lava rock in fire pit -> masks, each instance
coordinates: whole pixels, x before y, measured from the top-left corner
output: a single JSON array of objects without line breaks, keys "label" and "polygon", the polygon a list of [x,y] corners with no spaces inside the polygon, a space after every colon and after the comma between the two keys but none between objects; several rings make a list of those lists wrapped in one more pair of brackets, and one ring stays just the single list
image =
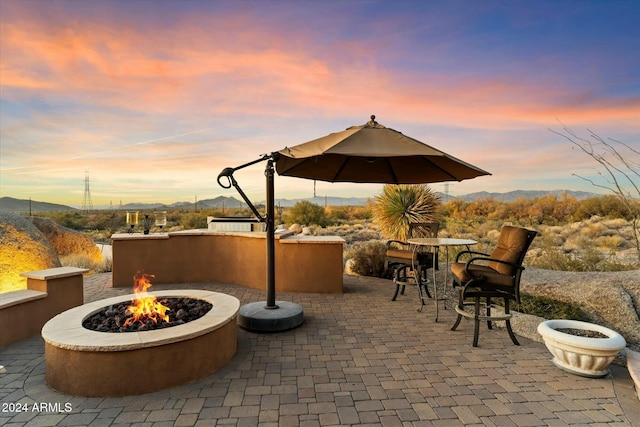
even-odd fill
[{"label": "lava rock in fire pit", "polygon": [[197,319],[205,315],[212,308],[212,304],[204,300],[182,297],[177,298],[162,298],[157,301],[170,309],[166,313],[169,317],[169,321],[163,321],[155,322],[151,320],[138,321],[127,326],[124,326],[126,322],[132,315],[127,308],[133,303],[129,302],[123,302],[111,305],[88,317],[82,323],[84,328],[100,332],[134,332],[166,328],[183,324]]}]

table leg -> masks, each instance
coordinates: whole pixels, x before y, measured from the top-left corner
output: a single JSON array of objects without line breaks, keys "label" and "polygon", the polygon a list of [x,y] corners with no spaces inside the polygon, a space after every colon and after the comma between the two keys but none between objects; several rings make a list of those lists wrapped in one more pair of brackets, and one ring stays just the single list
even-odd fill
[{"label": "table leg", "polygon": [[[443,294],[444,307],[446,310],[446,288],[448,281],[448,275],[449,253],[449,246],[445,246],[445,268],[443,285],[443,289],[444,296]],[[436,308],[436,323],[437,321],[437,315],[438,311]],[[436,304],[438,304],[438,301],[436,301]]]},{"label": "table leg", "polygon": [[415,282],[418,290],[419,304],[418,312],[421,312],[424,305],[425,305],[423,291],[421,284],[420,277],[420,272],[416,268],[415,262],[417,249],[419,247],[416,245],[413,250],[412,261],[412,269],[414,277]]},{"label": "table leg", "polygon": [[436,265],[439,254],[439,246],[435,246],[434,249],[434,256],[435,258],[433,264],[433,278],[434,288],[435,310],[435,321],[437,324],[438,320],[438,309],[439,311],[438,302],[438,290],[436,270],[435,265]]}]

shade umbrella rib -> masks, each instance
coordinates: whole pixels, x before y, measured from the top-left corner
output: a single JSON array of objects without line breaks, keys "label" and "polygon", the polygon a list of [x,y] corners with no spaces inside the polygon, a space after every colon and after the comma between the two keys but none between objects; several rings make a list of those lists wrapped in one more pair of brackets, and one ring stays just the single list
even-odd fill
[{"label": "shade umbrella rib", "polygon": [[391,181],[394,183],[398,183],[398,179],[391,164],[392,160],[389,158],[383,159],[388,171],[388,172],[391,177]]}]

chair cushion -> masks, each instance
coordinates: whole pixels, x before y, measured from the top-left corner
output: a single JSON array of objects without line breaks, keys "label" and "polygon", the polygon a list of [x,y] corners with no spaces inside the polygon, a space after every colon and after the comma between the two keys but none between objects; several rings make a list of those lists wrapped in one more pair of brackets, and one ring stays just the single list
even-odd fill
[{"label": "chair cushion", "polygon": [[386,252],[386,260],[390,263],[403,263],[407,265],[414,263],[414,262],[418,264],[423,268],[432,268],[434,261],[434,253],[426,251],[401,250],[397,249],[388,249]]},{"label": "chair cushion", "polygon": [[388,258],[392,258],[405,259],[409,261],[413,260],[417,260],[416,252],[412,250],[389,249],[386,252],[386,257]]},{"label": "chair cushion", "polygon": [[509,287],[515,285],[512,276],[499,273],[495,270],[487,265],[473,264],[470,265],[469,269],[474,276],[468,275],[465,268],[466,264],[464,263],[453,263],[451,266],[451,270],[453,274],[462,285],[475,277],[481,276],[485,278],[483,283]]},{"label": "chair cushion", "polygon": [[[523,228],[508,226],[503,226],[497,245],[490,257],[504,261],[517,264],[527,243],[528,230]],[[487,265],[499,273],[509,275],[513,274],[515,269],[509,265],[490,261]]]}]

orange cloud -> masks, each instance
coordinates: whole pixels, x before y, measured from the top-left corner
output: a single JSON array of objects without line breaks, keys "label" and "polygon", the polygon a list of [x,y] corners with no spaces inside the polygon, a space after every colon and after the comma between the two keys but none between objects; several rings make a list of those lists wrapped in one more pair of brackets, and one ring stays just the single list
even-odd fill
[{"label": "orange cloud", "polygon": [[[263,35],[244,31],[236,41],[216,30],[208,34],[188,22],[171,30],[157,29],[157,33],[149,34],[113,23],[109,26],[78,22],[72,27],[35,21],[28,24],[5,24],[2,36],[2,85],[11,97],[13,88],[46,90],[75,99],[80,102],[138,111],[177,114],[198,109],[197,115],[220,114],[274,115],[285,116],[292,110],[314,111],[335,117],[352,115],[354,111],[386,110],[391,118],[400,118],[404,121],[426,121],[443,125],[495,129],[545,125],[560,117],[569,124],[599,123],[614,120],[625,126],[632,126],[640,111],[640,100],[628,100],[620,103],[597,99],[568,106],[556,100],[567,95],[552,87],[539,87],[506,80],[495,80],[479,77],[472,80],[437,74],[408,74],[376,66],[359,44],[343,45],[329,56],[315,57],[311,39],[304,37],[298,45],[291,44],[286,34],[272,34],[256,46],[255,40]],[[243,28],[255,28],[251,23],[243,22]],[[223,22],[222,18],[210,17],[216,23]]]}]

